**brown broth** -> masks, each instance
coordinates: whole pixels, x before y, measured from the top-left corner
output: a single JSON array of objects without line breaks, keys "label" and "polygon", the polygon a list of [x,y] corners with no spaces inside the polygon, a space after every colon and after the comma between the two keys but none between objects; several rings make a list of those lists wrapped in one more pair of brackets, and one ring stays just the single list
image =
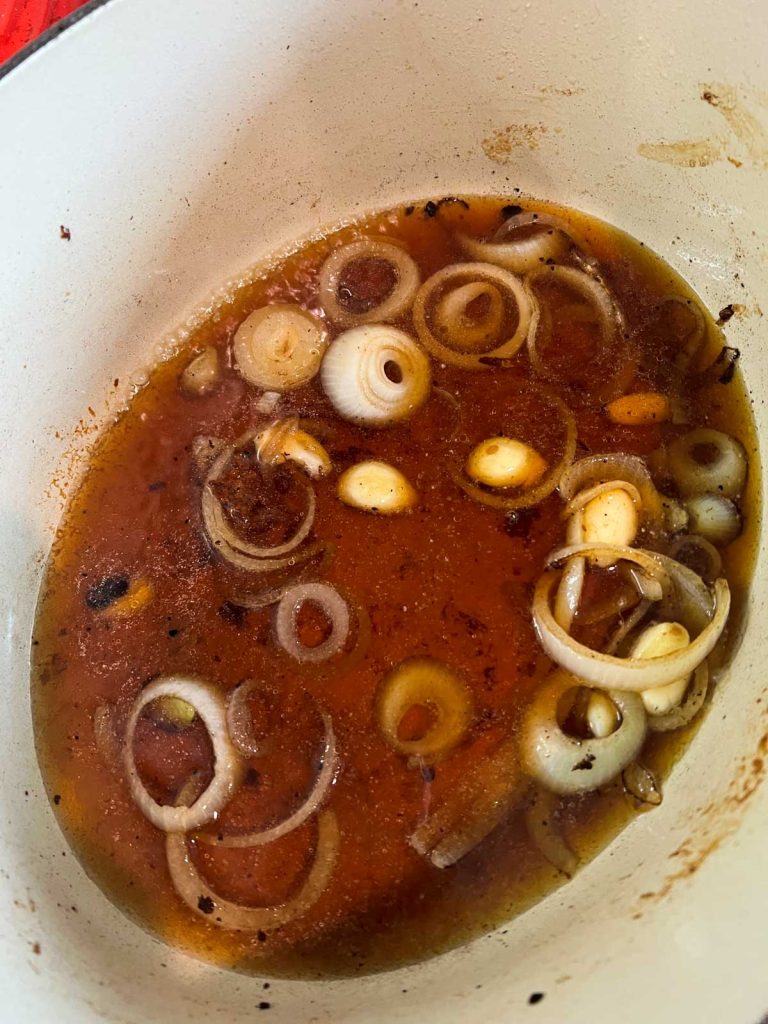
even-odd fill
[{"label": "brown broth", "polygon": [[[555,493],[532,511],[511,516],[480,505],[459,490],[448,473],[482,437],[505,433],[525,439],[552,462],[558,457],[563,432],[534,388],[519,389],[532,379],[524,350],[508,367],[471,373],[433,363],[434,385],[459,397],[463,415],[453,437],[453,406],[438,393],[407,423],[378,432],[343,422],[332,410],[317,379],[281,399],[279,410],[324,424],[336,472],[368,456],[393,462],[420,492],[419,507],[403,517],[379,517],[348,508],[336,499],[336,474],[317,483],[316,537],[332,545],[333,555],[321,575],[369,613],[374,636],[363,663],[340,677],[289,661],[275,644],[271,610],[241,611],[232,599],[261,585],[214,557],[204,537],[192,443],[201,434],[233,440],[265,419],[254,408],[260,396],[231,369],[230,340],[246,314],[270,301],[296,302],[318,313],[316,275],[329,249],[364,232],[399,237],[418,262],[423,278],[462,257],[452,234],[457,227],[481,237],[501,223],[503,200],[470,198],[467,210],[459,202],[402,207],[314,240],[240,290],[201,326],[178,354],[159,366],[96,446],[83,483],[70,502],[51,554],[35,630],[32,693],[39,758],[59,822],[86,869],[114,902],[155,935],[204,959],[246,971],[307,977],[364,973],[422,959],[481,934],[526,908],[564,880],[528,840],[522,813],[516,813],[451,870],[436,870],[407,841],[427,807],[441,802],[467,770],[519,725],[521,713],[551,665],[537,646],[530,621],[531,590],[549,552],[563,542],[562,504]],[[253,675],[270,682],[279,696],[274,747],[268,757],[258,759],[216,827],[227,830],[263,827],[287,814],[311,787],[321,735],[308,693],[332,714],[343,767],[330,799],[343,839],[331,885],[304,917],[268,934],[226,933],[189,911],[175,894],[167,873],[163,835],[135,808],[120,767],[106,765],[94,740],[93,712],[107,701],[123,723],[142,685],[163,674],[191,674],[213,681],[226,691]],[[569,219],[588,240],[624,311],[637,360],[629,379],[633,390],[657,389],[678,395],[694,423],[716,426],[739,438],[751,456],[749,484],[742,501],[746,530],[723,554],[735,601],[723,658],[737,636],[751,572],[758,521],[758,472],[751,415],[739,373],[729,385],[683,378],[670,369],[679,339],[657,310],[666,295],[693,295],[683,281],[648,249],[612,227],[572,211],[526,201],[526,209],[550,210]],[[389,748],[378,732],[374,712],[376,686],[390,667],[416,653],[437,657],[466,675],[476,710],[468,741],[437,765],[433,781]],[[197,850],[193,857],[212,887],[231,900],[257,905],[283,902],[296,888],[312,856],[316,825],[313,819],[274,844],[253,850]],[[647,456],[686,426],[614,426],[604,414],[599,390],[606,367],[594,366],[582,381],[587,391],[554,379],[550,384],[576,412],[581,453],[621,451]],[[171,802],[192,768],[211,771],[210,745],[201,724],[174,735],[143,720],[136,735],[136,755],[148,787],[159,800]],[[572,845],[586,861],[639,811],[617,782],[594,794],[565,801],[562,823]],[[128,618],[112,618],[85,605],[88,589],[112,574],[152,580],[155,595],[147,608]],[[177,386],[191,353],[213,343],[227,363],[223,381],[209,397],[189,398]],[[642,759],[663,778],[695,730],[649,738]],[[572,359],[585,340],[579,324],[559,327]],[[711,322],[709,346],[716,353],[723,339]],[[322,622],[304,625],[322,636]]]}]

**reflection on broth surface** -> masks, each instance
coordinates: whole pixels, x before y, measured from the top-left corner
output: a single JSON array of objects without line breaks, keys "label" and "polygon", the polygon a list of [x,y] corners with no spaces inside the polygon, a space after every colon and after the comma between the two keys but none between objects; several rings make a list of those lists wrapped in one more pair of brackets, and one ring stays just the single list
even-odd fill
[{"label": "reflection on broth surface", "polygon": [[432,955],[496,926],[569,878],[636,814],[661,803],[667,772],[689,738],[736,639],[748,587],[759,512],[753,424],[733,352],[683,280],[642,245],[599,221],[545,203],[471,198],[398,207],[311,242],[243,288],[199,328],[180,353],[158,367],[98,445],[59,530],[44,585],[36,624],[32,689],[39,757],[60,824],[89,872],[115,902],[159,937],[202,958],[248,971],[308,977],[380,970]]}]

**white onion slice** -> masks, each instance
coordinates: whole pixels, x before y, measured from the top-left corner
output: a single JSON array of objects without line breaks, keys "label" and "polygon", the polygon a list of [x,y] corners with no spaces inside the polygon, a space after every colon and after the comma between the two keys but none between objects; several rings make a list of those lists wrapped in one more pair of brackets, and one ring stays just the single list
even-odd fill
[{"label": "white onion slice", "polygon": [[706,699],[709,682],[709,674],[707,662],[703,661],[696,669],[692,678],[689,682],[682,700],[680,704],[661,716],[652,715],[648,716],[648,725],[650,730],[656,732],[667,732],[681,728],[689,724],[702,708]]},{"label": "white onion slice", "polygon": [[576,739],[565,734],[557,721],[558,702],[564,693],[583,684],[583,680],[560,670],[556,670],[536,692],[524,718],[521,733],[521,751],[525,768],[543,787],[561,795],[581,793],[597,789],[614,779],[639,753],[646,736],[646,715],[642,701],[638,694],[608,690],[608,695],[619,711],[622,721],[616,730],[605,738]]},{"label": "white onion slice", "polygon": [[[413,320],[420,340],[433,357],[441,361],[467,369],[488,369],[498,361],[512,358],[521,347],[527,337],[534,302],[519,278],[504,269],[485,263],[464,263],[447,266],[436,273],[423,284],[416,297],[413,308]],[[492,285],[513,304],[519,322],[510,338],[498,340],[496,346],[485,352],[468,352],[452,347],[444,331],[440,331],[436,322],[434,329],[429,322],[435,320],[438,305],[444,310],[446,295],[477,281]]]},{"label": "white onion slice", "polygon": [[[332,251],[321,268],[318,283],[319,300],[327,316],[335,323],[345,327],[351,327],[376,321],[391,321],[403,316],[409,309],[418,290],[420,282],[419,270],[415,262],[406,251],[397,245],[379,238],[363,237]],[[355,313],[343,306],[339,299],[339,287],[345,270],[350,264],[361,260],[378,260],[388,263],[395,271],[396,282],[389,294],[373,307],[361,313]]]},{"label": "white onion slice", "polygon": [[600,348],[605,351],[610,350],[615,342],[620,316],[616,302],[604,284],[591,275],[571,267],[551,266],[528,275],[525,286],[530,299],[532,314],[528,327],[527,340],[528,351],[531,364],[536,374],[543,377],[549,377],[549,371],[540,354],[538,340],[542,319],[548,323],[551,318],[547,310],[545,314],[539,298],[535,292],[535,285],[540,282],[547,281],[568,287],[579,294],[595,311],[600,330]]},{"label": "white onion slice", "polygon": [[318,837],[313,865],[299,891],[285,903],[269,907],[252,907],[232,902],[221,897],[206,883],[191,860],[184,832],[170,832],[166,838],[166,853],[169,871],[175,889],[182,900],[193,912],[209,923],[232,931],[253,931],[274,929],[300,917],[319,899],[329,884],[337,859],[340,839],[337,821],[333,811],[322,811],[318,817]]},{"label": "white onion slice", "polygon": [[[446,293],[437,304],[435,312],[435,321],[451,348],[470,351],[485,348],[496,338],[502,326],[504,315],[504,301],[499,289],[489,282],[475,281],[466,284]],[[486,299],[488,306],[485,315],[477,319],[470,316],[467,312],[471,304],[482,298]]]},{"label": "white onion slice", "polygon": [[554,606],[554,615],[557,622],[566,632],[570,632],[580,603],[586,572],[586,559],[579,557],[575,557],[568,560],[564,568],[556,594]]},{"label": "white onion slice", "polygon": [[[550,607],[550,594],[557,580],[557,573],[545,573],[536,584],[532,608],[534,627],[543,649],[559,666],[595,686],[615,690],[636,692],[664,685],[689,675],[713,650],[725,626],[730,608],[730,591],[726,579],[716,579],[714,586],[714,613],[711,620],[687,648],[664,656],[650,659],[621,658],[595,651],[573,640],[556,622]],[[580,554],[578,545],[563,551]]]},{"label": "white onion slice", "polygon": [[[285,651],[298,662],[316,663],[325,661],[341,651],[346,643],[350,627],[349,605],[330,584],[316,582],[296,585],[285,591],[278,604],[276,616],[276,633],[278,641]],[[297,635],[297,619],[302,606],[308,602],[314,604],[324,612],[331,624],[331,631],[328,637],[317,646],[307,647],[300,642]]]},{"label": "white onion slice", "polygon": [[369,324],[343,332],[330,345],[321,368],[321,380],[324,391],[338,413],[346,419],[373,427],[383,427],[406,419],[419,409],[429,396],[431,384],[431,369],[429,360],[418,344],[405,332],[384,324]]},{"label": "white onion slice", "polygon": [[227,727],[232,741],[239,751],[247,757],[262,757],[272,748],[272,743],[268,740],[257,740],[254,735],[252,716],[248,704],[248,698],[255,689],[260,689],[264,686],[259,679],[248,679],[233,689],[227,698],[226,719]]},{"label": "white onion slice", "polygon": [[[222,694],[211,685],[199,680],[180,677],[165,677],[150,683],[138,695],[127,724],[123,757],[132,796],[144,816],[158,828],[165,831],[186,831],[200,827],[215,817],[229,801],[240,779],[242,765],[239,755],[230,740],[226,722],[225,702]],[[133,748],[134,733],[141,713],[147,705],[164,696],[173,697],[184,701],[193,707],[207,728],[212,744],[214,759],[214,776],[206,789],[191,806],[160,805],[149,794],[139,776],[134,757]]]},{"label": "white onion slice", "polygon": [[654,485],[645,463],[639,457],[618,453],[593,454],[576,462],[563,474],[558,489],[564,501],[570,503],[587,488],[610,482],[614,487],[619,479],[631,485],[640,496],[643,510],[654,523],[660,523],[662,515],[662,504],[660,496]]},{"label": "white onion slice", "polygon": [[714,544],[725,547],[737,538],[742,530],[742,518],[734,502],[720,494],[707,493],[693,496],[684,503],[689,516],[688,529],[693,533]]},{"label": "white onion slice", "polygon": [[309,794],[299,807],[285,819],[270,827],[248,833],[227,835],[200,833],[196,836],[198,840],[217,847],[234,848],[247,848],[268,844],[295,830],[317,812],[326,799],[337,775],[338,765],[335,736],[330,717],[325,711],[321,711],[325,732],[321,768]]},{"label": "white onion slice", "polygon": [[557,818],[560,802],[556,795],[544,788],[537,787],[536,792],[525,813],[525,819],[530,839],[546,859],[563,874],[569,878],[573,876],[579,864],[579,858],[569,845],[558,826]]},{"label": "white onion slice", "polygon": [[[681,494],[687,497],[708,493],[719,494],[727,498],[737,498],[744,486],[747,474],[747,455],[741,443],[729,435],[714,429],[701,427],[689,432],[671,443],[668,452],[668,467]],[[715,452],[714,457],[703,459],[697,458],[697,452],[703,449],[707,456]]]},{"label": "white onion slice", "polygon": [[[519,274],[524,274],[537,269],[547,260],[556,260],[562,258],[576,241],[573,231],[565,220],[545,213],[522,212],[509,218],[498,230],[490,241],[482,241],[463,234],[458,234],[457,239],[462,248],[472,259],[493,264]],[[515,234],[527,227],[539,227],[544,229],[516,239]]]},{"label": "white onion slice", "polygon": [[239,327],[233,340],[233,354],[236,368],[242,377],[251,384],[270,391],[281,392],[299,387],[313,378],[318,371],[327,340],[327,335],[323,323],[303,308],[288,304],[274,304],[255,310]]}]

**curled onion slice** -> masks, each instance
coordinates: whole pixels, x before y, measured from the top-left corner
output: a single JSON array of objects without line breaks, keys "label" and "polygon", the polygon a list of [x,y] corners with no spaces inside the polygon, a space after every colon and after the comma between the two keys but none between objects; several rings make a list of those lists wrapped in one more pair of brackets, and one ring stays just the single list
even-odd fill
[{"label": "curled onion slice", "polygon": [[330,882],[337,859],[340,839],[336,818],[332,811],[322,811],[318,817],[317,843],[313,864],[299,891],[285,903],[269,907],[251,907],[229,901],[217,894],[204,880],[191,860],[186,835],[182,832],[170,832],[166,838],[166,856],[172,882],[179,896],[190,909],[209,923],[232,931],[252,931],[274,929],[302,916],[321,896]]},{"label": "curled onion slice", "polygon": [[504,741],[493,753],[474,764],[461,778],[453,791],[447,794],[427,819],[418,826],[410,837],[411,846],[436,867],[442,869],[451,866],[478,846],[520,803],[524,797],[529,784],[520,769],[517,737]]},{"label": "curled onion slice", "polygon": [[568,288],[577,293],[594,311],[599,328],[599,347],[602,352],[610,351],[615,342],[620,316],[615,300],[604,284],[586,272],[571,267],[551,266],[528,275],[525,286],[530,298],[532,313],[527,332],[527,345],[531,365],[538,376],[549,377],[549,371],[539,351],[539,334],[546,324],[551,326],[551,316],[536,295],[535,287],[538,282],[554,283]]},{"label": "curled onion slice", "polygon": [[310,381],[318,372],[327,341],[326,333],[322,322],[301,307],[288,304],[272,304],[257,310],[248,316],[236,332],[233,343],[234,364],[244,379],[257,387],[276,392],[282,392],[296,388]]},{"label": "curled onion slice", "polygon": [[586,562],[584,558],[575,557],[568,560],[564,568],[556,594],[554,608],[555,619],[566,632],[570,632],[575,617],[579,607],[586,574]]},{"label": "curled onion slice", "polygon": [[[499,228],[490,241],[482,241],[463,234],[456,236],[462,248],[472,259],[493,264],[519,274],[524,274],[537,269],[547,260],[557,260],[566,255],[569,249],[576,241],[572,228],[565,220],[545,213],[522,212],[511,217]],[[537,228],[542,230],[524,232],[529,228]]]},{"label": "curled onion slice", "polygon": [[[230,799],[239,781],[241,772],[241,760],[229,737],[226,721],[226,713],[223,695],[208,683],[199,680],[180,677],[168,677],[154,680],[139,693],[128,720],[123,757],[131,793],[135,802],[146,818],[158,828],[166,832],[177,831],[184,832],[201,826],[215,817]],[[139,776],[133,753],[133,740],[139,717],[146,706],[161,697],[172,697],[184,701],[193,707],[207,728],[211,741],[214,757],[214,775],[209,785],[191,806],[174,806],[158,804],[149,794]]]},{"label": "curled onion slice", "polygon": [[[276,633],[278,641],[284,650],[297,661],[315,663],[324,661],[339,653],[344,647],[350,630],[350,617],[348,604],[330,584],[315,582],[299,584],[286,590],[279,600],[276,616]],[[331,632],[325,640],[312,648],[300,643],[297,633],[297,620],[302,607],[308,601],[322,610],[331,624]]]},{"label": "curled onion slice", "polygon": [[[465,263],[451,265],[440,270],[422,285],[416,297],[413,308],[414,324],[423,346],[438,360],[467,369],[489,368],[498,361],[512,358],[525,341],[532,315],[533,301],[520,280],[508,271],[485,263]],[[505,309],[517,314],[517,324],[511,336],[497,342],[496,346],[484,352],[467,352],[451,343],[451,338],[464,337],[461,333],[461,319],[466,316],[468,304],[462,300],[454,308],[456,318],[446,331],[447,297],[460,289],[459,295],[466,297],[466,285],[480,283],[494,289],[504,302]],[[442,328],[438,311],[442,311]],[[468,338],[460,343],[466,347]],[[487,316],[480,322],[488,322]]]},{"label": "curled onion slice", "polygon": [[[470,693],[462,677],[450,668],[435,659],[426,657],[411,657],[400,663],[381,680],[376,699],[376,709],[380,731],[390,746],[400,754],[433,760],[451,751],[464,739],[471,720],[473,709]],[[417,739],[402,739],[398,727],[409,709],[414,707],[428,707],[434,714],[434,719],[425,733]]]},{"label": "curled onion slice", "polygon": [[709,672],[707,662],[703,661],[696,669],[679,705],[662,715],[648,715],[648,725],[650,730],[656,732],[667,732],[681,728],[689,724],[702,708],[706,699],[709,683]]},{"label": "curled onion slice", "polygon": [[[221,476],[236,450],[236,445],[227,445],[216,458],[210,468],[202,490],[202,517],[207,536],[215,549],[222,557],[241,568],[251,570],[270,571],[303,561],[314,553],[305,550],[300,557],[295,551],[307,537],[313,527],[316,505],[315,493],[310,484],[306,487],[308,503],[306,513],[296,532],[284,543],[271,546],[261,546],[253,544],[240,537],[228,523],[224,510],[211,485]],[[281,557],[291,555],[288,559]]]},{"label": "curled onion slice", "polygon": [[556,795],[549,790],[541,787],[537,787],[534,797],[524,813],[529,836],[542,855],[559,871],[568,877],[572,877],[579,865],[579,858],[568,844],[559,827],[557,820],[560,803]]},{"label": "curled onion slice", "polygon": [[615,731],[604,738],[576,739],[563,732],[557,717],[558,702],[565,692],[581,685],[583,681],[561,670],[556,670],[537,691],[524,717],[521,733],[521,751],[524,767],[543,787],[561,795],[581,793],[597,789],[614,779],[639,753],[646,736],[646,715],[641,697],[633,693],[608,691],[608,695],[619,711],[622,721]]},{"label": "curled onion slice", "polygon": [[[675,315],[674,310],[683,311],[684,315],[689,317],[688,329],[684,337],[680,339],[680,347],[675,358],[675,364],[680,370],[685,371],[689,370],[703,352],[707,336],[707,321],[704,313],[699,304],[691,299],[676,295],[670,295],[661,303],[660,310],[668,309],[666,319]],[[672,330],[665,324],[667,334],[676,332]]]},{"label": "curled onion slice", "polygon": [[[664,656],[650,659],[622,658],[595,651],[575,641],[556,622],[550,607],[550,596],[557,579],[557,573],[546,573],[539,579],[535,590],[532,609],[534,626],[543,649],[559,666],[595,686],[616,690],[637,692],[668,684],[689,675],[713,650],[724,629],[730,607],[730,591],[726,579],[716,579],[714,586],[714,613],[712,619],[686,648]],[[590,547],[577,545],[570,549],[562,549],[570,554],[588,554]],[[586,547],[588,551],[580,551],[580,547]],[[595,545],[594,549],[608,546]]]},{"label": "curled onion slice", "polygon": [[345,331],[331,343],[322,365],[321,378],[323,388],[336,411],[345,419],[375,427],[383,427],[407,418],[423,405],[429,394],[431,383],[431,368],[425,353],[408,334],[388,325],[370,324]]},{"label": "curled onion slice", "polygon": [[[320,270],[318,285],[320,302],[327,316],[335,323],[345,327],[351,327],[375,321],[391,321],[403,316],[409,309],[419,288],[420,278],[418,267],[410,255],[397,245],[379,238],[363,237],[332,251]],[[367,260],[383,261],[391,267],[395,275],[395,282],[390,292],[379,302],[362,312],[356,313],[344,306],[340,300],[340,288],[343,284],[344,273],[353,263]]]},{"label": "curled onion slice", "polygon": [[321,768],[309,794],[299,807],[285,819],[267,828],[247,833],[229,835],[198,833],[196,839],[211,845],[228,848],[248,848],[268,844],[295,830],[319,810],[326,799],[337,775],[338,765],[335,736],[330,716],[324,711],[321,712],[325,732]]},{"label": "curled onion slice", "polygon": [[668,460],[669,469],[680,492],[687,497],[710,492],[729,498],[736,498],[743,488],[747,473],[747,457],[743,446],[734,438],[718,430],[702,427],[694,430],[673,441],[669,447]]},{"label": "curled onion slice", "polygon": [[239,751],[247,757],[260,757],[269,752],[272,746],[269,740],[259,740],[255,739],[252,717],[248,704],[248,700],[253,691],[263,689],[263,683],[257,679],[250,679],[238,685],[230,694],[227,701],[226,716],[227,727],[232,741]]},{"label": "curled onion slice", "polygon": [[[435,319],[447,342],[452,348],[468,350],[487,347],[498,335],[503,323],[504,313],[504,301],[499,289],[489,282],[475,281],[466,284],[446,293],[437,304],[435,312]],[[481,299],[487,303],[487,309],[484,315],[478,318],[469,315],[470,308]]]},{"label": "curled onion slice", "polygon": [[454,480],[470,497],[481,503],[497,509],[511,510],[530,507],[538,504],[556,489],[563,475],[571,464],[575,455],[577,439],[577,427],[573,413],[559,397],[547,391],[541,391],[539,397],[543,397],[561,419],[564,432],[563,450],[561,456],[548,472],[538,483],[516,495],[509,495],[488,490],[470,481],[461,470],[452,467],[451,474]]},{"label": "curled onion slice", "polygon": [[662,515],[662,502],[644,462],[639,457],[618,453],[608,453],[591,455],[577,461],[563,474],[558,486],[561,497],[569,505],[578,495],[597,485],[610,483],[615,487],[618,481],[623,481],[630,485],[639,496],[644,512],[655,523],[660,523]]},{"label": "curled onion slice", "polygon": [[710,542],[699,536],[691,534],[686,534],[677,538],[669,548],[669,556],[693,571],[707,583],[711,584],[722,572],[722,559],[718,551]]}]

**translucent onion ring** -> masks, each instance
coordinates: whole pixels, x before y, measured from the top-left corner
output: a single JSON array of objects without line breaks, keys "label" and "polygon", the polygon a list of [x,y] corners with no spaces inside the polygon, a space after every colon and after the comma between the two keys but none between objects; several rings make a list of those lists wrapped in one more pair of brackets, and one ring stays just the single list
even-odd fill
[{"label": "translucent onion ring", "polygon": [[170,832],[166,838],[166,856],[172,882],[179,896],[190,909],[208,923],[233,931],[252,931],[273,929],[282,926],[303,915],[321,896],[328,886],[337,860],[340,839],[337,821],[333,811],[322,811],[318,817],[318,837],[313,865],[299,891],[285,903],[269,907],[252,907],[232,902],[221,897],[205,882],[190,858],[186,835],[182,832]]},{"label": "translucent onion ring", "polygon": [[[397,753],[433,760],[450,752],[464,739],[471,720],[473,709],[470,692],[461,676],[446,665],[430,657],[412,657],[406,659],[394,668],[381,680],[376,697],[376,712],[380,731],[387,742]],[[422,737],[411,740],[401,739],[398,733],[399,725],[409,708],[422,705],[434,708],[437,717]]]},{"label": "translucent onion ring", "polygon": [[581,599],[586,572],[586,559],[579,557],[575,557],[568,560],[563,571],[555,598],[554,609],[554,616],[559,625],[567,632],[571,630]]},{"label": "translucent onion ring", "polygon": [[689,724],[702,708],[706,699],[709,682],[709,674],[707,662],[703,661],[696,669],[692,678],[689,682],[682,700],[680,704],[663,715],[658,716],[648,715],[648,728],[654,732],[667,732],[681,728]]},{"label": "translucent onion ring", "polygon": [[[215,817],[229,801],[240,780],[242,767],[240,756],[231,742],[227,728],[224,696],[209,684],[199,680],[180,677],[165,677],[150,683],[138,695],[127,724],[123,759],[132,796],[144,816],[158,828],[166,832],[177,831],[184,832],[200,827]],[[136,726],[143,709],[153,701],[163,696],[174,697],[186,702],[193,707],[207,728],[212,744],[214,759],[214,776],[208,786],[191,806],[160,805],[149,794],[139,776],[133,753],[133,742]]]},{"label": "translucent onion ring", "polygon": [[533,487],[515,496],[507,496],[502,493],[488,491],[468,480],[462,471],[453,467],[450,471],[455,482],[471,497],[481,503],[497,509],[511,510],[530,507],[538,504],[558,487],[562,477],[572,463],[576,451],[577,435],[577,425],[572,412],[558,396],[542,390],[539,397],[544,397],[559,414],[563,422],[565,435],[562,455],[549,472]]},{"label": "translucent onion ring", "polygon": [[538,376],[547,377],[549,372],[538,351],[538,336],[542,315],[541,303],[535,293],[534,286],[539,281],[553,281],[566,286],[577,292],[593,306],[597,313],[603,347],[607,350],[611,348],[615,340],[617,328],[621,321],[621,314],[614,299],[604,284],[589,273],[570,267],[558,266],[551,266],[528,275],[524,284],[530,299],[532,312],[527,335],[527,346],[532,367]]},{"label": "translucent onion ring", "polygon": [[[467,283],[449,292],[438,301],[435,312],[435,320],[452,348],[471,351],[489,345],[498,334],[503,322],[504,312],[504,303],[499,291],[492,283],[476,281]],[[475,320],[468,316],[466,312],[471,303],[482,297],[487,298],[489,304],[487,312],[483,318]]]},{"label": "translucent onion ring", "polygon": [[606,482],[621,480],[633,486],[639,493],[643,509],[655,525],[661,523],[663,511],[661,498],[654,485],[645,463],[639,457],[617,453],[591,455],[577,461],[563,474],[558,487],[561,496],[566,503],[570,503],[575,497],[587,487]]},{"label": "translucent onion ring", "polygon": [[[722,559],[717,549],[710,542],[695,534],[686,534],[677,537],[669,549],[669,556],[690,569],[703,579],[707,583],[711,584],[722,572]],[[700,554],[705,564],[701,570],[697,568],[696,553]]]},{"label": "translucent onion ring", "polygon": [[[412,312],[415,328],[424,347],[438,360],[466,369],[489,369],[496,361],[512,358],[522,346],[527,336],[535,302],[518,277],[503,269],[486,263],[461,263],[445,267],[430,277],[420,288],[415,299]],[[518,323],[514,334],[491,350],[482,353],[458,351],[445,344],[435,335],[428,322],[430,301],[436,293],[455,278],[459,287],[474,280],[483,281],[496,286],[513,298],[518,314]]]},{"label": "translucent onion ring", "polygon": [[247,757],[262,757],[271,750],[272,746],[269,740],[261,741],[256,740],[253,733],[253,722],[247,702],[250,695],[254,690],[264,688],[261,680],[253,678],[240,684],[231,691],[227,699],[226,718],[227,727],[232,741],[239,751]]},{"label": "translucent onion ring", "polygon": [[335,736],[330,716],[324,711],[320,710],[325,730],[321,768],[310,792],[299,807],[286,818],[268,828],[241,834],[222,835],[218,834],[198,833],[195,838],[200,841],[217,847],[234,848],[249,848],[268,844],[295,830],[316,813],[326,799],[336,779],[338,767]]},{"label": "translucent onion ring", "polygon": [[[493,264],[519,274],[524,274],[537,269],[547,260],[559,260],[575,244],[586,246],[574,233],[569,224],[565,220],[546,213],[522,212],[505,221],[489,241],[478,240],[461,233],[456,236],[462,248],[472,259]],[[515,240],[514,233],[527,226],[540,226],[546,230]]]},{"label": "translucent onion ring", "polygon": [[[278,641],[287,654],[300,662],[318,663],[329,659],[342,650],[349,634],[350,624],[349,608],[346,602],[333,587],[326,583],[314,582],[298,584],[286,590],[279,600],[276,616],[276,633]],[[323,610],[331,624],[331,633],[323,642],[313,647],[308,647],[300,643],[297,634],[297,619],[302,606],[308,602],[314,604]]]},{"label": "translucent onion ring", "polygon": [[[392,321],[404,315],[411,305],[420,285],[420,275],[418,267],[408,253],[397,245],[379,238],[363,237],[332,251],[320,269],[318,284],[319,300],[327,316],[336,324],[347,327],[355,326],[376,321]],[[344,271],[350,263],[365,259],[384,261],[394,268],[396,276],[395,285],[389,294],[376,306],[362,313],[355,313],[343,307],[339,301],[338,290]]]},{"label": "translucent onion ring", "polygon": [[521,731],[521,752],[524,766],[540,785],[562,796],[592,791],[613,780],[639,753],[646,736],[646,716],[642,699],[636,693],[605,691],[619,710],[622,723],[607,737],[579,740],[565,734],[557,721],[558,702],[564,693],[583,684],[583,680],[561,670],[556,670],[537,691],[525,714]]},{"label": "translucent onion ring", "polygon": [[725,626],[730,606],[730,592],[726,579],[717,579],[714,584],[715,610],[712,620],[687,647],[665,656],[649,659],[621,658],[595,651],[573,640],[556,622],[550,608],[550,595],[557,578],[557,573],[546,573],[538,581],[534,594],[532,612],[535,631],[544,650],[558,665],[592,685],[613,690],[638,692],[667,684],[689,675],[713,650]]},{"label": "translucent onion ring", "polygon": [[271,546],[254,545],[240,537],[228,523],[221,503],[214,493],[211,486],[222,474],[236,451],[237,445],[227,445],[214,461],[208,473],[202,492],[202,512],[205,529],[212,544],[226,557],[232,549],[253,559],[276,559],[295,551],[307,537],[313,526],[316,507],[316,500],[313,488],[307,483],[306,490],[308,502],[307,510],[302,521],[294,535],[283,543]]},{"label": "translucent onion ring", "polygon": [[525,812],[525,819],[530,839],[547,861],[569,878],[573,876],[579,864],[579,858],[568,844],[557,824],[557,816],[561,801],[551,791],[538,786],[534,795]]},{"label": "translucent onion ring", "polygon": [[702,352],[707,337],[707,320],[698,302],[678,295],[671,295],[664,299],[660,308],[669,305],[678,305],[683,307],[692,315],[694,322],[691,330],[682,345],[675,358],[675,364],[681,371],[687,371]]}]

